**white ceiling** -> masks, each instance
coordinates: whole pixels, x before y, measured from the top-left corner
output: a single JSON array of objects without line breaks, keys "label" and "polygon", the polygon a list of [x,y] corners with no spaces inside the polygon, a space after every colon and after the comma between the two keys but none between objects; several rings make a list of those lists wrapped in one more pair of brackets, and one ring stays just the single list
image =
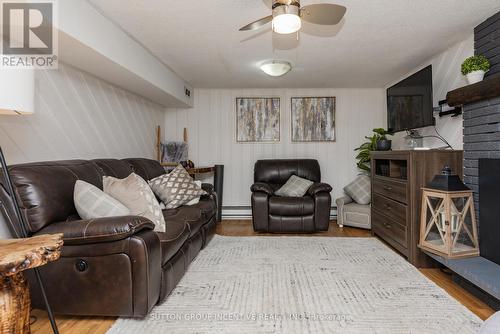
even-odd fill
[{"label": "white ceiling", "polygon": [[[431,57],[470,35],[477,24],[500,10],[500,0],[303,0],[302,5],[317,3],[336,3],[347,7],[346,17],[339,25],[317,31],[318,26],[308,25],[305,29],[315,31],[327,37],[320,37],[301,33],[298,43],[295,35],[285,36],[273,35],[269,27],[256,32],[238,32],[241,26],[272,13],[264,0],[198,0],[192,1],[174,0],[89,0],[105,15],[120,26],[178,74],[196,87],[232,88],[303,87],[381,87],[407,73]],[[292,62],[294,70],[282,78],[270,78],[258,70],[259,63],[272,59],[282,59]]]}]

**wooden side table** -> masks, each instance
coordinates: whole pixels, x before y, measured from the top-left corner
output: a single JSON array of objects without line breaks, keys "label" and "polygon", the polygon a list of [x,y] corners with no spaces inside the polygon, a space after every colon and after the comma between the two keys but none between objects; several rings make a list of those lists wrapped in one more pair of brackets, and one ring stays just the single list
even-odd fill
[{"label": "wooden side table", "polygon": [[187,168],[188,173],[194,178],[196,175],[203,174],[214,174],[214,190],[217,196],[217,220],[219,223],[222,219],[222,209],[223,189],[224,169],[224,165],[214,165],[216,166]]},{"label": "wooden side table", "polygon": [[5,334],[30,333],[30,298],[28,285],[23,273],[24,270],[35,268],[44,265],[49,262],[57,260],[60,255],[63,243],[62,238],[63,234],[55,234],[53,235],[43,235],[30,238],[20,239],[16,239],[0,240],[0,333]]}]

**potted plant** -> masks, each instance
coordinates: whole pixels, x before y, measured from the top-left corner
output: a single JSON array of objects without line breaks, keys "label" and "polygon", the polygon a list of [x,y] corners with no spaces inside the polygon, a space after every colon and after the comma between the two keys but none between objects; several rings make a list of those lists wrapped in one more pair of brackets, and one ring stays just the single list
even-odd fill
[{"label": "potted plant", "polygon": [[385,129],[381,128],[376,128],[372,130],[375,134],[376,138],[376,149],[379,151],[386,151],[390,150],[392,145],[392,141],[387,139],[387,135],[391,135]]},{"label": "potted plant", "polygon": [[461,70],[462,74],[466,76],[469,84],[473,84],[482,81],[484,77],[485,72],[487,72],[490,68],[490,64],[488,60],[485,56],[481,55],[473,56],[466,58],[461,66]]},{"label": "potted plant", "polygon": [[356,148],[355,151],[359,151],[356,157],[357,162],[357,166],[359,169],[369,173],[371,169],[370,164],[371,159],[370,154],[371,151],[383,151],[390,150],[392,145],[392,141],[387,139],[388,132],[382,128],[373,129],[374,134],[371,136],[366,136],[367,142],[363,143],[360,147]]}]

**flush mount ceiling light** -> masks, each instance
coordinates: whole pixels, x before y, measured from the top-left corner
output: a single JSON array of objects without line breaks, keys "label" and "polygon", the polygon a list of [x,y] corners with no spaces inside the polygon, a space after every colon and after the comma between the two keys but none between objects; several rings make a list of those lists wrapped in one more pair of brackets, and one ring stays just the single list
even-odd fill
[{"label": "flush mount ceiling light", "polygon": [[282,76],[286,74],[292,69],[292,65],[288,62],[284,61],[272,60],[274,61],[270,61],[263,63],[260,67],[260,69],[269,76],[278,77]]}]

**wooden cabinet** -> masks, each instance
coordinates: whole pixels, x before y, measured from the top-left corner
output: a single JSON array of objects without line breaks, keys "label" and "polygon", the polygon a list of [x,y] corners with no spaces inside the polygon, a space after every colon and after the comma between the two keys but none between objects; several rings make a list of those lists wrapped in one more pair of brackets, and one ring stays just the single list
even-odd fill
[{"label": "wooden cabinet", "polygon": [[418,267],[434,267],[434,261],[418,249],[420,218],[420,209],[422,192],[421,188],[428,184],[436,174],[439,174],[445,165],[450,166],[455,174],[462,175],[463,167],[463,151],[430,150],[428,151],[395,151],[371,152],[372,182],[372,233],[382,239],[407,258],[409,262]]}]

